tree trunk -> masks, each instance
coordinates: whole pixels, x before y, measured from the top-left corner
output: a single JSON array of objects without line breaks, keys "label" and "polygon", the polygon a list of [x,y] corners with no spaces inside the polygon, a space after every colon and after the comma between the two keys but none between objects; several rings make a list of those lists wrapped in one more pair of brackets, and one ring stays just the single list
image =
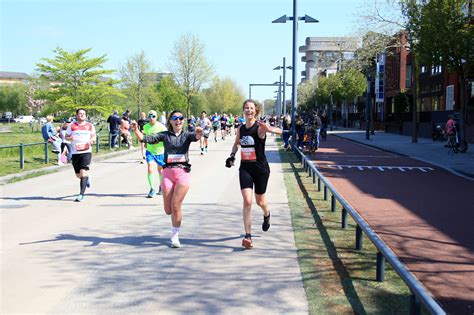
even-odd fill
[{"label": "tree trunk", "polygon": [[466,96],[465,75],[465,74],[462,68],[459,72],[460,95],[460,100],[461,106],[460,110],[461,114],[461,123],[460,127],[462,128],[461,133],[462,131],[462,138],[460,139],[466,140],[467,124],[467,111]]},{"label": "tree trunk", "polygon": [[413,52],[412,57],[412,63],[414,72],[413,93],[412,120],[412,143],[417,143],[418,133],[417,127],[418,123],[418,91],[419,79],[418,66]]}]

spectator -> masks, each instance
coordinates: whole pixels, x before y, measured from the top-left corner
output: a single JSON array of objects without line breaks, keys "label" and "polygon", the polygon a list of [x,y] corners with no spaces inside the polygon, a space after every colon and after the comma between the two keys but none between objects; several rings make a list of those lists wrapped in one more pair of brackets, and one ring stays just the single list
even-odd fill
[{"label": "spectator", "polygon": [[[137,122],[139,130],[143,133],[143,129],[145,124],[148,123],[148,120],[145,112],[141,112],[140,115],[140,117]],[[146,159],[145,154],[145,145],[144,143],[140,143],[142,157],[142,161],[139,162],[143,164],[145,159]],[[155,113],[155,118],[156,116],[156,111]]]},{"label": "spectator", "polygon": [[282,135],[284,143],[284,147],[287,151],[291,149],[289,146],[289,142],[291,126],[291,116],[288,114],[287,113],[284,117],[282,125],[283,133]]},{"label": "spectator", "polygon": [[60,136],[62,141],[61,144],[61,154],[65,156],[67,156],[67,160],[68,164],[71,160],[72,154],[71,146],[71,142],[70,141],[66,139],[66,132],[70,123],[71,122],[67,121],[62,124],[60,132]]},{"label": "spectator", "polygon": [[44,140],[48,142],[52,145],[52,152],[56,154],[57,154],[58,164],[58,165],[62,165],[61,158],[61,139],[55,134],[57,134],[57,130],[55,126],[53,124],[53,116],[49,115],[45,118],[47,119],[47,123],[42,127],[42,135]]},{"label": "spectator", "polygon": [[120,127],[120,134],[123,142],[127,145],[128,149],[129,149],[133,148],[132,143],[132,141],[129,129],[130,129],[130,125],[128,116],[124,115],[125,116],[122,116]]},{"label": "spectator", "polygon": [[119,134],[119,128],[121,124],[121,120],[116,110],[114,110],[112,114],[108,117],[107,122],[108,124],[109,122],[109,130],[111,138],[110,139],[110,148],[114,148],[118,147],[117,142],[117,138]]}]

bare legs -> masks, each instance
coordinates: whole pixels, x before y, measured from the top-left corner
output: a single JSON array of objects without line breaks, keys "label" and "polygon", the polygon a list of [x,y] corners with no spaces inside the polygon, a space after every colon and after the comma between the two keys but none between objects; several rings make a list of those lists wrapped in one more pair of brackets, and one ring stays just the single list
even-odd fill
[{"label": "bare legs", "polygon": [[163,194],[164,208],[166,214],[171,216],[172,226],[175,228],[180,228],[182,219],[182,214],[181,209],[184,198],[187,193],[189,189],[189,185],[179,184],[173,188],[169,190],[163,190]]},{"label": "bare legs", "polygon": [[[249,188],[246,188],[241,190],[242,195],[243,199],[243,213],[244,229],[246,234],[251,234],[252,212],[251,213],[252,203],[252,196],[253,190]],[[256,203],[262,209],[264,216],[267,216],[271,213],[268,209],[268,204],[266,199],[265,194],[255,194]]]}]

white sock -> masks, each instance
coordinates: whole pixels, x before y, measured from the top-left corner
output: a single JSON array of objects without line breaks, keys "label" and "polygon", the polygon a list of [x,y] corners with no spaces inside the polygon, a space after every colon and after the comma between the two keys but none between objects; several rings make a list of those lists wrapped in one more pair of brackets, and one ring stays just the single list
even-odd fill
[{"label": "white sock", "polygon": [[179,226],[178,228],[174,227],[173,226],[172,231],[173,236],[175,234],[179,234],[180,230]]}]

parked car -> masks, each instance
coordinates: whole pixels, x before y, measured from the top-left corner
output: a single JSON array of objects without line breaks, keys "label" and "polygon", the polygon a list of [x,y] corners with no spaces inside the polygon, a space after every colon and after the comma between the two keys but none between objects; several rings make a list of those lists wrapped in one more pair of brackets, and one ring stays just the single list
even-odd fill
[{"label": "parked car", "polygon": [[28,123],[33,122],[34,118],[35,117],[28,115],[24,115],[26,116],[17,116],[19,117],[15,118],[15,122],[20,123]]}]

